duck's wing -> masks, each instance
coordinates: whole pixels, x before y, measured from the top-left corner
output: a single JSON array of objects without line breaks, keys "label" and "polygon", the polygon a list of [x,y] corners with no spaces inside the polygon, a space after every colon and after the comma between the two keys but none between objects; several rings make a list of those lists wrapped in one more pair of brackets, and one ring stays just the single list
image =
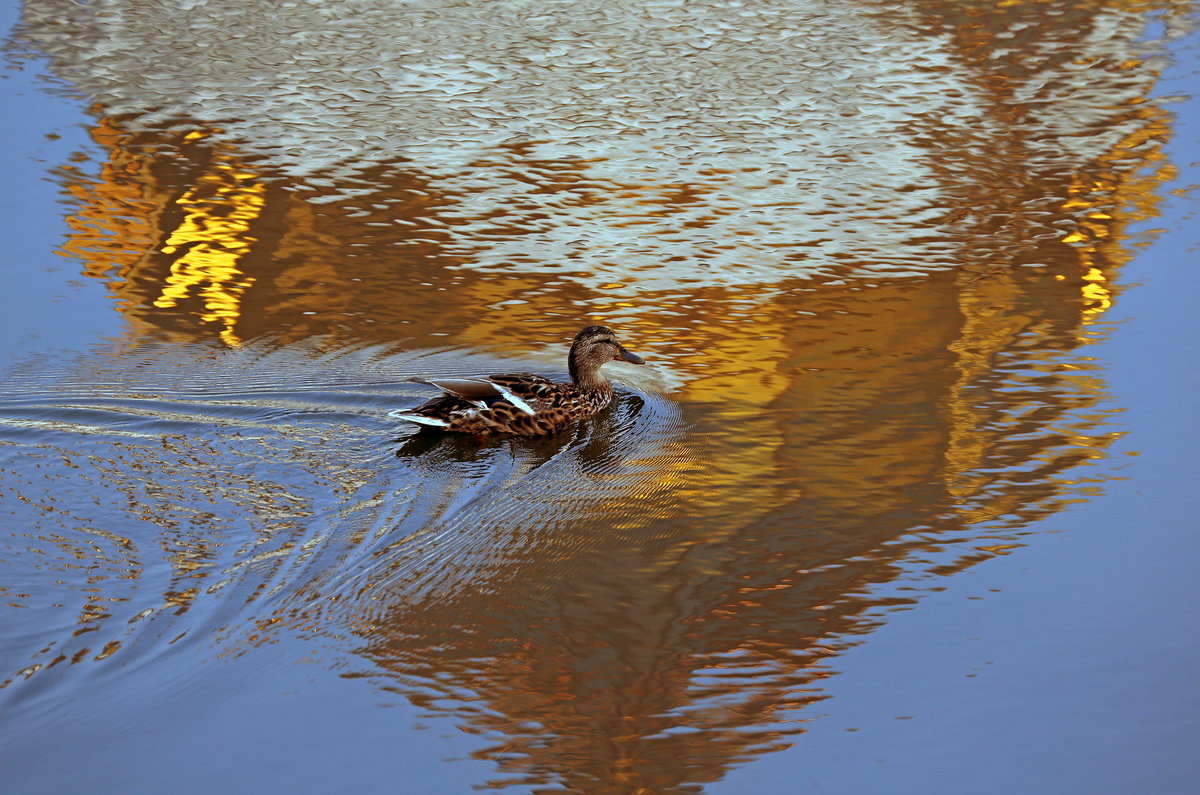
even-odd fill
[{"label": "duck's wing", "polygon": [[488,399],[496,399],[502,396],[496,385],[485,379],[459,378],[449,378],[427,379],[421,378],[414,381],[437,387],[449,395],[467,400],[485,407]]},{"label": "duck's wing", "polygon": [[554,383],[540,376],[529,374],[507,374],[478,378],[457,379],[453,378],[419,379],[423,383],[437,387],[450,396],[467,401],[481,409],[492,408],[495,402],[504,401],[512,405],[524,414],[533,415],[537,409],[530,403],[545,399],[548,387],[554,387]]},{"label": "duck's wing", "polygon": [[526,402],[538,402],[548,404],[554,403],[557,395],[563,390],[564,386],[541,376],[530,374],[507,374],[503,375],[492,375],[487,378],[488,382],[495,384],[497,388],[505,390],[508,395],[515,396]]}]

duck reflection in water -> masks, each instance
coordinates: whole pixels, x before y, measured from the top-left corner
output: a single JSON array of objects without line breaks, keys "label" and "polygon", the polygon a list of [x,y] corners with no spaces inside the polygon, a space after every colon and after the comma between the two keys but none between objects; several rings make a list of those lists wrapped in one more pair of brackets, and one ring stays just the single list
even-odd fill
[{"label": "duck reflection in water", "polygon": [[594,415],[609,405],[613,398],[613,386],[600,372],[602,365],[614,359],[642,365],[645,360],[621,346],[611,329],[601,326],[588,326],[577,333],[567,356],[571,383],[558,383],[538,375],[523,373],[461,379],[415,379],[440,389],[445,393],[413,409],[392,411],[389,415],[427,428],[471,434],[480,437],[491,434],[548,435],[571,423]]}]

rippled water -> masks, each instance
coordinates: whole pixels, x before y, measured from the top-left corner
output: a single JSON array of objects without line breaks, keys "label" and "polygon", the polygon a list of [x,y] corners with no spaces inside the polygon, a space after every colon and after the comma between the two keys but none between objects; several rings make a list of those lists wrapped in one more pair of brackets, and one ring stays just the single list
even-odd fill
[{"label": "rippled water", "polygon": [[[806,736],[840,715],[829,680],[904,613],[919,613],[982,567],[1034,554],[1081,504],[1114,505],[1130,427],[1098,350],[1123,334],[1114,321],[1138,253],[1156,240],[1195,240],[1180,201],[1178,133],[1162,70],[1195,47],[1192,4],[661,2],[75,2],[26,0],[9,44],[11,63],[51,74],[48,95],[25,94],[14,71],[6,100],[45,113],[34,174],[50,177],[62,203],[48,228],[10,224],[15,245],[31,251],[32,295],[57,295],[43,313],[12,292],[10,317],[51,315],[57,344],[22,341],[0,373],[0,577],[4,779],[20,791],[120,791],[366,787],[443,793],[502,786],[541,792],[779,791],[801,769]],[[568,339],[587,322],[609,323],[649,367],[610,366],[619,398],[603,415],[548,439],[418,438],[387,414],[429,396],[412,378],[529,370],[563,378]],[[913,778],[863,782],[847,768],[804,780],[837,791],[931,791]],[[65,108],[87,111],[86,140],[64,120]],[[897,715],[878,713],[849,728],[878,732]],[[981,756],[989,742],[978,728],[959,733]],[[31,157],[28,146],[7,151],[19,176]],[[1175,755],[1157,782],[1185,780]],[[1006,791],[973,778],[955,791]],[[1026,784],[1053,778],[1035,765]]]}]

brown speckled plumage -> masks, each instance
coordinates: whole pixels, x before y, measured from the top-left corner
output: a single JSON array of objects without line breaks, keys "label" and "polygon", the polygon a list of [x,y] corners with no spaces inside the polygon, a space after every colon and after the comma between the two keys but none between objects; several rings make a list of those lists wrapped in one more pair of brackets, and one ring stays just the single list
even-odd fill
[{"label": "brown speckled plumage", "polygon": [[608,361],[621,360],[642,364],[642,359],[623,348],[616,340],[612,331],[604,326],[590,326],[581,330],[575,337],[568,356],[571,383],[558,383],[534,374],[507,374],[468,379],[421,379],[425,383],[441,388],[444,394],[410,410],[392,412],[392,416],[435,429],[480,435],[502,433],[534,436],[552,433],[570,423],[597,413],[611,402],[613,394],[612,384],[600,374],[600,367]]}]

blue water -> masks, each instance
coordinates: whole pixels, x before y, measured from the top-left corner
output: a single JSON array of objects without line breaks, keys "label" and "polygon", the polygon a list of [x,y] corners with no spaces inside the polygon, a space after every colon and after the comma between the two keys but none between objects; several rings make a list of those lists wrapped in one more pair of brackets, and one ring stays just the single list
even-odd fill
[{"label": "blue water", "polygon": [[[1151,99],[1171,112],[1165,153],[1178,172],[1153,189],[1155,213],[1120,230],[1133,259],[1109,268],[1111,307],[1059,335],[1054,273],[1020,294],[1036,329],[995,356],[959,394],[1013,434],[962,474],[991,484],[956,504],[936,474],[941,452],[969,458],[970,442],[929,442],[963,432],[938,409],[947,390],[919,385],[954,375],[949,348],[924,343],[973,312],[953,276],[883,286],[860,274],[773,293],[760,285],[722,305],[704,285],[657,293],[672,276],[631,254],[634,306],[611,309],[632,349],[643,334],[659,379],[622,386],[615,411],[564,437],[538,443],[445,444],[422,456],[397,457],[387,410],[426,396],[404,376],[528,367],[561,377],[561,330],[578,294],[540,271],[476,273],[417,259],[414,276],[359,262],[367,287],[347,306],[309,270],[293,293],[272,254],[245,258],[243,268],[280,293],[248,295],[237,330],[266,329],[233,347],[196,310],[142,301],[145,272],[93,278],[61,250],[80,202],[62,201],[75,182],[54,172],[69,162],[91,177],[121,160],[92,139],[88,102],[46,79],[46,62],[26,62],[0,80],[6,290],[0,296],[0,487],[0,790],[7,792],[462,792],[504,785],[517,792],[1188,793],[1200,774],[1198,521],[1198,317],[1191,307],[1200,240],[1200,41],[1195,34],[1164,43],[1172,58]],[[350,250],[352,226],[333,203],[280,210],[254,234],[311,226],[327,257]],[[1038,368],[1053,364],[1098,380],[1078,406],[1036,392]],[[538,317],[466,312],[423,280],[489,301],[535,304]],[[1029,417],[1004,426],[1003,413],[1013,392],[1028,396]],[[748,313],[686,325],[712,302]],[[874,327],[892,322],[913,338],[887,344]],[[1000,251],[1011,240],[977,227],[982,249]],[[183,166],[147,191],[190,185]],[[601,291],[578,299],[596,314],[612,299]],[[509,318],[538,344],[508,340]],[[596,264],[581,285],[617,278]],[[981,194],[1003,207],[1003,179]],[[408,181],[380,177],[402,199]],[[748,402],[796,374],[761,405]],[[720,229],[706,243],[729,245]]]}]

